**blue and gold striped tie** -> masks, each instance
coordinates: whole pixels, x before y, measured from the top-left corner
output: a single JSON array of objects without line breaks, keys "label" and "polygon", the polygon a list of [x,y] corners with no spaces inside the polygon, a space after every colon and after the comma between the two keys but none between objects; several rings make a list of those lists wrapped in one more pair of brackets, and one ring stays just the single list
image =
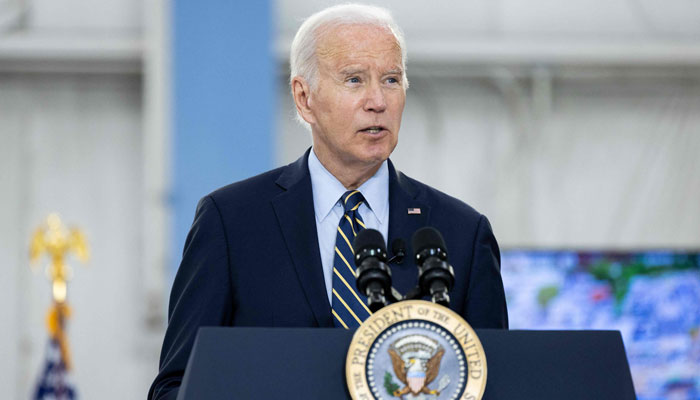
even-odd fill
[{"label": "blue and gold striped tie", "polygon": [[332,291],[332,311],[335,326],[349,329],[358,327],[371,313],[366,304],[366,296],[359,293],[356,288],[356,277],[352,243],[358,232],[365,227],[358,210],[364,199],[361,193],[356,190],[347,191],[341,198],[345,211],[338,225],[333,268]]}]

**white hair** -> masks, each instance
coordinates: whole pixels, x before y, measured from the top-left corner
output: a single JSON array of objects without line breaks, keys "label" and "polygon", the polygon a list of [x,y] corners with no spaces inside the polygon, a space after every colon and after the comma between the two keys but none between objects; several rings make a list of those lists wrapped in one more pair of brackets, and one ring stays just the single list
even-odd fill
[{"label": "white hair", "polygon": [[316,55],[318,38],[322,32],[337,26],[346,25],[369,25],[387,29],[394,35],[401,51],[404,88],[408,88],[408,81],[406,75],[406,48],[403,33],[396,23],[388,10],[380,7],[360,4],[343,4],[327,8],[312,15],[304,21],[298,30],[291,45],[290,58],[290,85],[294,77],[301,76],[314,89],[318,79],[318,61]]}]

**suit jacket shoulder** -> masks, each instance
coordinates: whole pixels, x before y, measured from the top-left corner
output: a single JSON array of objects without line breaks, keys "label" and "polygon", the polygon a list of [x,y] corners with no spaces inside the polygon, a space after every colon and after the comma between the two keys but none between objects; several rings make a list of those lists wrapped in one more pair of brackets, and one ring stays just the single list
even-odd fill
[{"label": "suit jacket shoulder", "polygon": [[280,187],[274,184],[287,167],[291,165],[280,167],[243,180],[218,188],[204,197],[209,197],[218,204],[235,207],[239,207],[248,205],[252,202],[257,202],[269,200],[283,191]]},{"label": "suit jacket shoulder", "polygon": [[418,193],[417,198],[430,204],[436,214],[433,216],[444,215],[448,215],[454,218],[459,218],[466,223],[475,223],[483,216],[477,210],[463,201],[419,181],[407,176],[401,172],[397,171],[400,180],[404,180],[409,184],[415,186]]}]

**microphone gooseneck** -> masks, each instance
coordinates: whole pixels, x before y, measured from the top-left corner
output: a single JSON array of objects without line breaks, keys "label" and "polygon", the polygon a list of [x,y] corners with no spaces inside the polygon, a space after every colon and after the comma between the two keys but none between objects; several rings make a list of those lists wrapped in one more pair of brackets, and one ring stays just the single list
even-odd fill
[{"label": "microphone gooseneck", "polygon": [[356,282],[357,289],[368,298],[367,303],[368,308],[373,312],[375,312],[387,305],[386,295],[391,295],[391,272],[387,262],[387,253],[383,236],[377,230],[371,229],[363,229],[357,235],[354,240],[353,245],[357,279]]},{"label": "microphone gooseneck", "polygon": [[418,268],[419,272],[418,284],[422,295],[430,295],[433,302],[448,307],[449,305],[449,292],[452,288],[454,284],[454,271],[452,266],[448,262],[447,249],[442,236],[435,228],[429,227],[425,227],[418,230],[413,234],[412,241],[415,257],[415,262]]}]

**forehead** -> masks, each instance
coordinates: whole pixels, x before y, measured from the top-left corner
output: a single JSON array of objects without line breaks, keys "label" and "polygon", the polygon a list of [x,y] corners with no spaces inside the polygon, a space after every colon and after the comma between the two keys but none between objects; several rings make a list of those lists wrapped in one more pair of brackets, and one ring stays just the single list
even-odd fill
[{"label": "forehead", "polygon": [[340,25],[321,32],[317,47],[317,56],[321,62],[328,63],[340,67],[344,64],[360,63],[371,61],[386,64],[396,64],[401,65],[401,49],[397,40],[389,29],[370,25]]}]

